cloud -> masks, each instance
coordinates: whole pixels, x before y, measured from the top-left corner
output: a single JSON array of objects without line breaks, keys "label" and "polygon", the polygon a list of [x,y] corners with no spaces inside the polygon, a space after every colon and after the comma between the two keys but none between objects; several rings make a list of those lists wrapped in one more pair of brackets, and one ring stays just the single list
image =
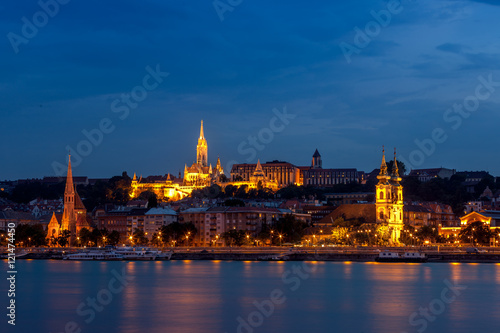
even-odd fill
[{"label": "cloud", "polygon": [[449,43],[444,43],[446,44],[442,44],[436,47],[436,49],[445,52],[447,52],[459,54],[463,52],[463,46],[459,44]]}]

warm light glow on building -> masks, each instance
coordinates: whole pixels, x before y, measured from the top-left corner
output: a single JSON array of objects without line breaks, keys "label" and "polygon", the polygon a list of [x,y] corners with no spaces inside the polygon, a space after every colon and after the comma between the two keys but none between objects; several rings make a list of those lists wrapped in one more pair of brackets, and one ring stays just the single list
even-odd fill
[{"label": "warm light glow on building", "polygon": [[399,239],[403,228],[403,188],[400,182],[402,180],[400,176],[396,159],[396,152],[394,152],[394,163],[392,173],[391,175],[388,174],[387,165],[385,159],[385,150],[383,150],[383,154],[380,173],[376,178],[380,181],[376,186],[376,215],[377,223],[387,223],[392,230],[391,239],[393,243],[399,243]]}]

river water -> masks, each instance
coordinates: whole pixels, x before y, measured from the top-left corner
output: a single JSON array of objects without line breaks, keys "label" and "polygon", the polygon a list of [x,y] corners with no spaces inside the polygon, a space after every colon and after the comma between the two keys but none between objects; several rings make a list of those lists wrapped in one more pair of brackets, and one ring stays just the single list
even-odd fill
[{"label": "river water", "polygon": [[[184,332],[188,333],[207,332],[411,332],[498,332],[500,325],[500,264],[415,264],[328,262],[239,262],[233,261],[77,262],[42,260],[21,260],[16,263],[16,327],[8,325],[6,314],[8,282],[4,278],[0,285],[3,315],[0,332]],[[6,277],[6,263],[1,266]]]}]

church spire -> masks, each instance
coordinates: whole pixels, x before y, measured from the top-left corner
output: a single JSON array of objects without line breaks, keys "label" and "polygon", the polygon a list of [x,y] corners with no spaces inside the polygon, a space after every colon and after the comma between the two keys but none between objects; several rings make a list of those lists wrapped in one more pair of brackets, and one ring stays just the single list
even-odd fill
[{"label": "church spire", "polygon": [[203,124],[203,120],[201,120],[200,135],[200,139],[204,139],[204,135]]},{"label": "church spire", "polygon": [[393,182],[398,183],[402,180],[399,174],[399,170],[396,157],[396,148],[394,148],[394,160],[391,177]]},{"label": "church spire", "polygon": [[70,194],[74,193],[74,186],[72,173],[71,160],[71,155],[69,154],[68,166],[67,175],[66,185],[65,190],[65,194]]},{"label": "church spire", "polygon": [[265,175],[262,168],[260,161],[260,160],[259,158],[256,166],[256,167],[254,171],[254,176],[265,176]]},{"label": "church spire", "polygon": [[207,167],[208,165],[208,147],[207,142],[204,136],[203,121],[202,119],[201,123],[200,132],[200,136],[198,140],[197,151],[197,165],[200,167]]},{"label": "church spire", "polygon": [[381,167],[380,168],[380,172],[378,176],[377,175],[377,179],[379,179],[379,183],[383,183],[387,182],[390,178],[389,174],[388,176],[387,166],[385,158],[385,147],[383,146]]}]

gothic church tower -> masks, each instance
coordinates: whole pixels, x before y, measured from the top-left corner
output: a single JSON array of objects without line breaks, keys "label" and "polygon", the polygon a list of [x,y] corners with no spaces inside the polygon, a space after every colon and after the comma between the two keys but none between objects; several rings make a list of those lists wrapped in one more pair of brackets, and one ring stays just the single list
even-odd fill
[{"label": "gothic church tower", "polygon": [[73,182],[71,163],[71,155],[69,155],[69,160],[68,165],[66,185],[64,195],[64,209],[61,224],[61,230],[69,230],[72,236],[76,234],[76,224],[75,203],[76,193]]},{"label": "gothic church tower", "polygon": [[208,166],[208,147],[207,142],[204,136],[203,124],[203,120],[201,121],[200,136],[198,140],[197,151],[197,164],[203,167],[204,167]]}]

